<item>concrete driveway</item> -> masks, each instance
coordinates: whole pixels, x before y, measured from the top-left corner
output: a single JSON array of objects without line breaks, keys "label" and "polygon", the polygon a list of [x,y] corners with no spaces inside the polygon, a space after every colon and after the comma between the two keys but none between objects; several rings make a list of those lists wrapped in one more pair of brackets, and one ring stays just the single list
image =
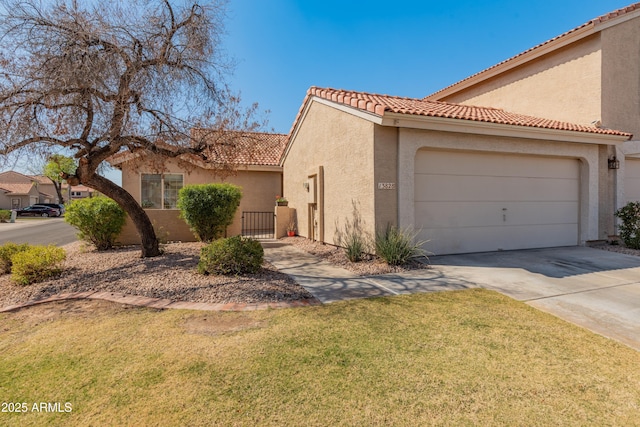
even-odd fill
[{"label": "concrete driveway", "polygon": [[573,323],[624,343],[640,351],[640,258],[586,247],[559,248],[515,251],[432,257],[431,262],[434,267],[432,273],[442,282],[452,281],[467,287],[479,287],[495,290]]}]

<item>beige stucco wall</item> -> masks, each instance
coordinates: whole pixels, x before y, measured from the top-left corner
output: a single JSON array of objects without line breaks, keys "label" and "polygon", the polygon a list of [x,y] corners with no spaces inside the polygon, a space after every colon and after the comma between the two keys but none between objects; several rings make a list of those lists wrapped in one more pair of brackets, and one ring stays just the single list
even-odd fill
[{"label": "beige stucco wall", "polygon": [[602,119],[601,106],[601,92],[602,86],[601,63],[604,59],[599,35],[595,34],[568,47],[550,53],[455,94],[439,99],[445,101],[470,105],[494,107],[517,113],[587,125],[594,121]]},{"label": "beige stucco wall", "polygon": [[[319,226],[323,225],[324,242],[336,244],[337,232],[342,231],[346,221],[353,221],[354,209],[360,215],[365,233],[373,234],[375,225],[374,154],[374,124],[369,121],[341,111],[313,100],[303,115],[284,164],[284,195],[288,198],[290,207],[295,208],[299,235],[309,238],[309,205],[314,183],[309,177],[316,174],[318,216]],[[303,185],[310,182],[310,192]]]},{"label": "beige stucco wall", "polygon": [[[241,233],[243,211],[274,212],[276,196],[280,195],[282,190],[282,174],[279,169],[270,171],[262,171],[239,169],[235,175],[222,179],[216,176],[212,171],[200,168],[196,168],[188,172],[173,160],[168,160],[165,164],[165,173],[183,173],[183,185],[202,184],[224,182],[240,186],[243,194],[240,205],[233,222],[227,229],[227,236],[237,235]],[[154,225],[158,234],[172,241],[194,241],[195,238],[184,221],[179,219],[179,210],[148,209],[146,211]],[[140,168],[135,170],[124,164],[122,168],[122,185],[140,204],[141,178],[141,173],[157,173]],[[128,219],[119,241],[123,244],[136,244],[140,242],[132,222]]]},{"label": "beige stucco wall", "polygon": [[4,193],[0,194],[0,209],[4,209],[8,210],[12,209],[12,199],[20,199],[20,207],[21,209],[33,204],[38,204],[38,193],[34,186],[28,195],[13,195]]},{"label": "beige stucco wall", "polygon": [[385,127],[376,125],[374,129],[375,140],[374,151],[375,171],[374,175],[375,195],[375,206],[376,230],[382,230],[388,225],[397,225],[398,217],[398,185],[397,181],[398,175],[398,128],[392,127]]},{"label": "beige stucco wall", "polygon": [[633,133],[635,139],[640,139],[640,17],[602,30],[602,89],[603,95],[602,104],[603,114],[602,121],[604,126]]},{"label": "beige stucco wall", "polygon": [[[579,234],[581,243],[605,238],[613,232],[607,229],[600,229],[600,209],[599,164],[600,160],[598,145],[524,139],[511,137],[502,137],[411,129],[400,129],[399,138],[399,176],[398,180],[399,196],[399,226],[404,227],[415,227],[414,196],[414,177],[416,152],[422,148],[451,149],[561,157],[579,159],[581,164],[580,169],[580,205]],[[614,209],[608,205],[606,209]]]}]

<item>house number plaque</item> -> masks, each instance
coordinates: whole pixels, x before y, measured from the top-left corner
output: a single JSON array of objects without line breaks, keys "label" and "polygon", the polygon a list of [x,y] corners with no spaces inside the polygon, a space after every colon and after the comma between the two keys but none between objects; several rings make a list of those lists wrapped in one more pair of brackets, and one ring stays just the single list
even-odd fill
[{"label": "house number plaque", "polygon": [[378,189],[381,190],[392,190],[396,189],[396,185],[395,183],[391,183],[379,182],[378,185]]}]

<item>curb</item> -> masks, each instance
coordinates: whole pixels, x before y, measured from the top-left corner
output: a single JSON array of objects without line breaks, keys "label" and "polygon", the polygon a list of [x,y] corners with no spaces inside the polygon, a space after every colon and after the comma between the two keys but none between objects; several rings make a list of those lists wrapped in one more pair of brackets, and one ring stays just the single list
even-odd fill
[{"label": "curb", "polygon": [[209,311],[248,311],[304,307],[322,305],[320,301],[314,298],[309,300],[302,300],[287,302],[245,303],[207,303],[180,301],[174,301],[167,299],[154,298],[110,292],[89,291],[54,295],[40,300],[32,300],[22,304],[8,306],[0,309],[0,313],[12,312],[25,308],[41,304],[60,301],[91,299],[89,300],[102,300],[140,307],[145,307],[157,309],[179,309]]}]

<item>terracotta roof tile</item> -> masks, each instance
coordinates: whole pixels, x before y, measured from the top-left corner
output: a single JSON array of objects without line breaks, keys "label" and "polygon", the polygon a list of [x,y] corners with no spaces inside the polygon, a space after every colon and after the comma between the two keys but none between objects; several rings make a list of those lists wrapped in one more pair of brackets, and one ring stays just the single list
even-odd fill
[{"label": "terracotta roof tile", "polygon": [[437,95],[444,91],[461,83],[501,66],[553,42],[576,32],[587,27],[594,27],[597,25],[626,14],[640,9],[640,2],[638,2],[623,8],[621,8],[593,19],[577,27],[555,37],[537,45],[514,56],[490,67],[435,92],[424,98],[432,99],[437,98]]},{"label": "terracotta roof tile", "polygon": [[[508,112],[501,109],[488,107],[480,107],[428,100],[366,93],[323,88],[311,87],[307,93],[307,99],[313,96],[355,108],[381,117],[387,112],[418,116],[436,117],[529,127],[591,133],[595,134],[625,136],[630,138],[630,134],[616,130],[606,129],[569,123]],[[294,127],[299,119],[307,101],[306,99],[298,115]]]},{"label": "terracotta roof tile", "polygon": [[29,194],[33,186],[33,183],[4,183],[0,182],[0,189],[4,190],[8,193],[18,195],[25,195]]},{"label": "terracotta roof tile", "polygon": [[[212,131],[207,135],[202,135],[203,132],[210,132],[205,129],[193,129],[194,136],[210,139],[213,144],[213,149],[206,154],[211,165],[229,163],[240,166],[250,165],[257,166],[278,166],[289,136],[284,134],[257,132],[225,131]],[[113,165],[118,165],[133,158],[132,152],[126,151],[112,156],[108,161]],[[137,153],[143,153],[142,149]]]}]

